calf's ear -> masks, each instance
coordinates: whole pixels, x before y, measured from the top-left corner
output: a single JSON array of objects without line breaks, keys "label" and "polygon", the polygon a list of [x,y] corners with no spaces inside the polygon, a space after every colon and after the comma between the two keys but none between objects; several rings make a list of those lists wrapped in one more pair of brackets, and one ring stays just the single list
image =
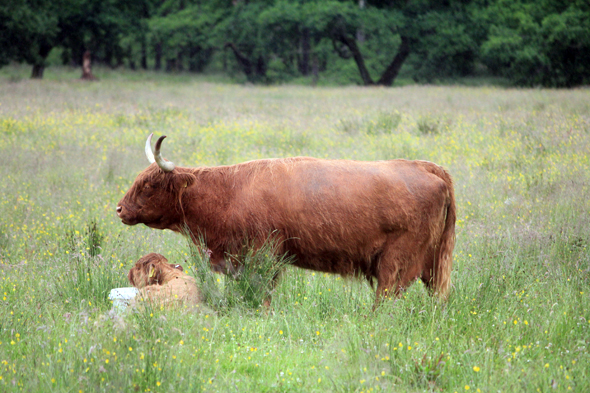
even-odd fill
[{"label": "calf's ear", "polygon": [[178,264],[168,264],[174,269],[176,269],[182,271],[184,270],[182,266]]},{"label": "calf's ear", "polygon": [[159,284],[161,285],[163,279],[163,275],[161,267],[154,263],[150,263],[147,267],[148,276],[147,280],[147,284],[150,285]]}]

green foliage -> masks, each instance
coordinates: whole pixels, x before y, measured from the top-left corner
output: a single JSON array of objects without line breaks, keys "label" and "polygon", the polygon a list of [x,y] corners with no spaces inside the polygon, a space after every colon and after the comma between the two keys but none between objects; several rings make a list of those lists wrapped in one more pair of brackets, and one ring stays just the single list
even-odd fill
[{"label": "green foliage", "polygon": [[382,110],[373,115],[360,118],[341,119],[339,122],[339,127],[343,132],[354,134],[360,132],[370,135],[390,134],[395,132],[402,120],[402,114],[397,111],[386,111]]},{"label": "green foliage", "polygon": [[91,257],[96,257],[100,252],[102,248],[102,244],[105,236],[102,234],[100,229],[96,220],[91,220],[88,224],[87,228],[85,232],[85,239],[86,247]]},{"label": "green foliage", "polygon": [[91,307],[93,302],[98,306],[111,305],[108,296],[110,289],[126,285],[126,278],[121,276],[120,268],[107,262],[105,256],[120,243],[113,238],[105,251],[104,246],[105,238],[96,219],[91,219],[86,223],[85,228],[77,229],[71,228],[66,231],[64,237],[60,242],[60,251],[55,260],[59,263],[65,263],[66,269],[54,278],[56,294],[65,302],[74,306],[86,303]]},{"label": "green foliage", "polygon": [[7,64],[8,60],[24,61],[29,64],[43,66],[50,51],[57,42],[59,31],[58,23],[62,5],[61,1],[40,0],[32,2],[21,2],[3,1],[0,5],[0,66]]},{"label": "green foliage", "polygon": [[446,362],[444,361],[445,353],[443,352],[438,356],[430,357],[426,354],[424,354],[421,360],[414,360],[415,368],[414,372],[415,378],[415,384],[419,387],[430,389],[431,391],[437,389],[437,383],[444,372]]},{"label": "green foliage", "polygon": [[482,57],[484,62],[494,73],[509,77],[515,84],[530,86],[540,85],[556,87],[569,87],[590,82],[590,36],[588,32],[590,28],[590,8],[581,4],[572,4],[567,7],[561,6],[560,2],[549,1],[540,3],[524,1],[512,2],[499,1],[488,8],[490,27],[488,38],[482,45]]},{"label": "green foliage", "polygon": [[219,47],[227,51],[231,47],[235,56],[236,60],[233,70],[243,72],[250,82],[266,82],[266,71],[271,52],[267,50],[266,46],[273,38],[260,28],[259,17],[265,8],[265,4],[254,2],[239,2],[231,11],[226,18],[221,21],[216,27],[216,42]]},{"label": "green foliage", "polygon": [[212,32],[221,19],[227,13],[226,9],[218,7],[214,2],[204,4],[196,3],[185,7],[180,5],[172,6],[172,2],[165,2],[148,21],[148,26],[151,40],[162,45],[164,58],[181,62],[176,65],[177,70],[183,70],[182,57],[188,57],[189,69],[193,71],[202,71],[210,60],[212,52],[211,48],[214,44],[215,36]]},{"label": "green foliage", "polygon": [[400,113],[396,111],[387,112],[383,111],[377,114],[376,118],[368,123],[366,131],[369,134],[377,134],[382,133],[389,134],[395,131],[399,125],[402,119],[402,117]]},{"label": "green foliage", "polygon": [[425,15],[422,29],[436,33],[426,34],[416,43],[416,47],[408,61],[408,66],[412,68],[412,77],[417,81],[431,82],[437,79],[453,77],[463,77],[473,73],[478,52],[478,44],[473,34],[474,24],[466,10],[458,9],[454,9],[444,12],[432,12]]},{"label": "green foliage", "polygon": [[441,126],[441,121],[439,118],[428,115],[424,116],[420,116],[417,121],[416,125],[419,133],[424,135],[435,134],[439,134]]},{"label": "green foliage", "polygon": [[234,256],[229,256],[229,259],[241,260],[243,264],[230,280],[226,280],[225,291],[225,296],[229,306],[243,305],[250,309],[259,309],[263,306],[265,302],[270,302],[277,278],[284,269],[293,259],[283,255],[277,255],[279,245],[273,237],[269,237],[269,239],[260,247],[256,249],[250,246],[246,246],[242,255]]},{"label": "green foliage", "polygon": [[56,1],[39,0],[31,2],[3,2],[0,6],[0,66],[16,61],[36,65],[36,77],[41,77],[51,50],[55,47],[64,64],[80,64],[84,52],[90,49],[94,61],[111,66],[127,64],[130,69],[164,69],[169,72],[224,72],[237,80],[258,83],[283,83],[293,81],[318,84],[354,84],[391,86],[401,72],[405,78],[418,82],[437,83],[475,75],[508,78],[513,85],[532,86],[570,87],[589,83],[590,67],[590,7],[583,1],[564,2],[560,0],[428,1],[318,1],[260,0],[256,1],[136,0],[122,2],[117,0],[101,1],[92,0]]},{"label": "green foliage", "polygon": [[228,312],[233,308],[243,308],[249,310],[260,310],[265,302],[269,302],[275,289],[276,280],[287,265],[291,263],[292,258],[278,254],[279,244],[273,236],[269,237],[261,246],[257,247],[247,242],[240,255],[227,255],[226,264],[234,263],[235,268],[221,281],[219,274],[212,273],[210,268],[209,255],[203,251],[206,247],[202,239],[197,240],[197,246],[189,240],[191,273],[197,280],[206,304],[216,310]]},{"label": "green foliage", "polygon": [[220,283],[220,275],[214,273],[211,269],[211,265],[209,261],[209,257],[204,246],[204,241],[201,237],[197,239],[198,246],[192,241],[187,229],[185,233],[189,250],[190,250],[188,272],[195,277],[205,303],[214,309],[222,309],[227,304],[224,296],[223,289]]},{"label": "green foliage", "polygon": [[112,0],[107,1],[87,0],[76,0],[74,1],[65,1],[64,7],[59,12],[59,26],[60,32],[58,44],[63,50],[61,56],[64,64],[74,64],[81,65],[83,55],[86,50],[90,51],[94,60],[110,66],[121,64],[126,50],[122,45],[124,34],[136,34],[142,22],[139,4],[123,2]]}]

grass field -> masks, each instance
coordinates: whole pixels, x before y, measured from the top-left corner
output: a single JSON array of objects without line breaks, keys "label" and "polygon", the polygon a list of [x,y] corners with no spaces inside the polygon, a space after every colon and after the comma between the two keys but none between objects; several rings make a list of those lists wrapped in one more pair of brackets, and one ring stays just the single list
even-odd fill
[{"label": "grass field", "polygon": [[[48,392],[140,391],[371,392],[382,391],[509,392],[590,391],[590,91],[413,86],[394,88],[332,88],[236,86],[185,77],[158,79],[156,74],[132,77],[106,72],[97,83],[76,82],[66,73],[36,82],[4,72],[0,79],[0,391]],[[368,160],[399,158],[431,160],[447,168],[454,175],[458,213],[452,295],[445,304],[429,297],[421,283],[414,284],[398,301],[388,301],[373,312],[374,291],[365,283],[288,267],[273,297],[272,311],[236,300],[200,313],[146,310],[122,317],[110,312],[109,289],[127,285],[126,272],[143,253],[158,252],[189,269],[195,262],[186,239],[171,232],[122,225],[115,214],[115,205],[147,163],[142,147],[149,132],[168,135],[163,154],[179,165],[219,165],[266,157],[308,156]],[[221,276],[214,276],[221,291],[230,284]]]}]

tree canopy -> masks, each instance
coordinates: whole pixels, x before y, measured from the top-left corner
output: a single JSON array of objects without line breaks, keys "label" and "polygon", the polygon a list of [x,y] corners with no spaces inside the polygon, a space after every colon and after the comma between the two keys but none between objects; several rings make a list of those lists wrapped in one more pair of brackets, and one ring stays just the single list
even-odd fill
[{"label": "tree canopy", "polygon": [[479,74],[504,77],[515,85],[569,87],[590,83],[590,3],[580,0],[318,0],[0,0],[0,67],[12,61],[25,62],[33,66],[32,77],[42,77],[50,51],[58,50],[63,64],[80,64],[83,52],[90,50],[95,62],[113,67],[122,66],[156,70],[202,72],[207,69],[243,76],[251,82],[270,83],[310,76],[315,82],[323,74],[336,75],[342,83],[391,86],[400,74],[420,82]]}]

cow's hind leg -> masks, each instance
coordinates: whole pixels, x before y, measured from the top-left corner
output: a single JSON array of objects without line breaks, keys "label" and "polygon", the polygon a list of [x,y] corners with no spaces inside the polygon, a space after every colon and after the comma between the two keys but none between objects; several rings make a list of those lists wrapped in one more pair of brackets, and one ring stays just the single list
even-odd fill
[{"label": "cow's hind leg", "polygon": [[424,247],[423,240],[411,233],[407,232],[401,235],[393,236],[388,241],[384,248],[375,273],[378,283],[376,293],[376,298],[374,308],[378,306],[381,300],[388,297],[393,296],[399,297],[404,290],[414,281],[421,276],[424,265],[426,247]]},{"label": "cow's hind leg", "polygon": [[376,309],[379,305],[382,299],[394,296],[398,297],[403,289],[400,279],[400,271],[403,264],[403,254],[398,250],[393,241],[389,241],[386,245],[377,261],[376,260],[377,265],[374,273],[377,280],[377,285],[375,303],[373,309]]},{"label": "cow's hind leg", "polygon": [[434,250],[430,249],[425,254],[423,260],[423,265],[424,267],[421,274],[420,278],[427,290],[430,295],[434,294],[435,284],[435,273],[434,269],[435,261],[434,263],[435,255]]}]

